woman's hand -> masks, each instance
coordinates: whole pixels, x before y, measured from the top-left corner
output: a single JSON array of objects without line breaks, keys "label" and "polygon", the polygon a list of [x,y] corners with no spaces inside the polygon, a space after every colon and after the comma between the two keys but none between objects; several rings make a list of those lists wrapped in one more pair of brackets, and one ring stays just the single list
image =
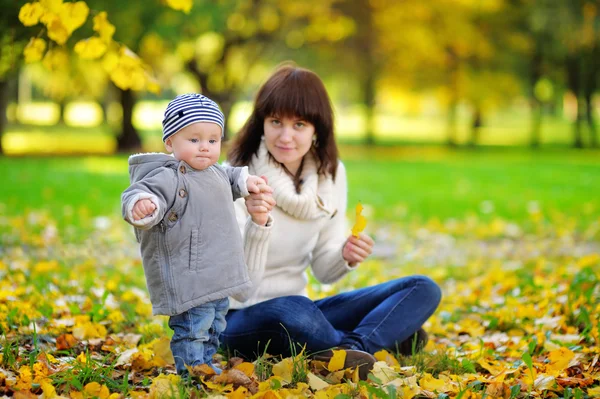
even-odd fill
[{"label": "woman's hand", "polygon": [[359,237],[352,236],[354,235],[349,236],[343,248],[342,254],[344,259],[352,267],[359,263],[363,262],[372,252],[374,242],[372,238],[366,234],[360,232]]},{"label": "woman's hand", "polygon": [[247,210],[255,224],[263,226],[268,222],[269,214],[270,212],[276,204],[275,200],[272,195],[272,188],[268,184],[267,178],[265,176],[261,176],[266,184],[261,184],[257,187],[261,188],[259,193],[251,193],[249,196],[245,197],[245,202]]}]

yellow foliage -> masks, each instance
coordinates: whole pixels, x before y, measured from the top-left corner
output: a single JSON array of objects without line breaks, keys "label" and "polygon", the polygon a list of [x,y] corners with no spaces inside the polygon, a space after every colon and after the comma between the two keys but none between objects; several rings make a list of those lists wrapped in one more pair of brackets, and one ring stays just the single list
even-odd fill
[{"label": "yellow foliage", "polygon": [[367,222],[367,220],[362,214],[363,207],[361,203],[359,202],[356,206],[355,210],[356,214],[356,220],[354,225],[352,228],[352,234],[353,236],[358,237],[360,232],[362,232],[366,226]]},{"label": "yellow foliage", "polygon": [[110,23],[107,18],[107,13],[103,11],[97,14],[93,19],[93,30],[98,33],[101,39],[106,43],[110,43],[114,34],[115,30],[115,26]]},{"label": "yellow foliage", "polygon": [[172,397],[178,390],[177,386],[181,383],[181,377],[177,375],[165,375],[161,373],[158,377],[154,378],[149,390],[149,399],[155,399]]},{"label": "yellow foliage", "polygon": [[380,350],[374,354],[374,357],[379,361],[384,361],[390,366],[396,369],[400,369],[400,365],[396,358],[387,351],[385,350]]},{"label": "yellow foliage", "polygon": [[25,61],[28,63],[36,62],[42,59],[43,54],[46,48],[46,43],[43,39],[39,38],[31,38],[24,50]]},{"label": "yellow foliage", "polygon": [[89,8],[84,1],[80,1],[76,2],[71,2],[63,3],[59,15],[60,19],[62,23],[68,31],[70,36],[70,34],[84,24],[87,19],[89,12]]},{"label": "yellow foliage", "polygon": [[42,15],[43,15],[44,9],[38,1],[33,3],[27,3],[20,8],[19,15],[19,20],[26,26],[32,26],[38,24]]},{"label": "yellow foliage", "polygon": [[191,11],[192,6],[193,2],[192,0],[166,0],[167,5],[173,9],[182,11],[187,14]]},{"label": "yellow foliage", "polygon": [[240,364],[234,367],[234,368],[240,370],[247,376],[251,378],[254,372],[254,364],[248,362],[244,362]]},{"label": "yellow foliage", "polygon": [[575,353],[565,347],[561,347],[560,349],[552,351],[548,354],[548,359],[550,362],[546,367],[546,371],[550,374],[554,376],[558,376],[562,371],[569,367],[569,364],[574,357],[575,357]]},{"label": "yellow foliage", "polygon": [[107,46],[104,41],[98,37],[93,37],[81,40],[75,44],[74,51],[83,59],[95,59],[99,58],[104,55],[107,49]]}]

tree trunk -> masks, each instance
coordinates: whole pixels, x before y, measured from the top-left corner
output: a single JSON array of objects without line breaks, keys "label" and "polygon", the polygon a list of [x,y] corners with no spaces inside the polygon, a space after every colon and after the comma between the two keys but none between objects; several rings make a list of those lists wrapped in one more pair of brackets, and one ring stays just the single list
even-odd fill
[{"label": "tree trunk", "polygon": [[535,87],[542,74],[542,62],[543,58],[542,53],[542,44],[541,39],[537,38],[536,41],[536,48],[531,61],[530,80],[530,88],[529,90],[531,114],[530,146],[533,148],[538,148],[541,143],[542,106],[540,101],[535,94]]},{"label": "tree trunk", "polygon": [[132,122],[133,110],[136,102],[136,98],[132,90],[124,90],[118,89],[120,94],[120,100],[123,114],[122,117],[122,129],[121,134],[117,139],[117,152],[126,152],[139,151],[141,148],[141,140],[137,131]]},{"label": "tree trunk", "polygon": [[2,139],[5,130],[7,125],[7,120],[8,94],[8,80],[0,80],[0,154],[3,154]]},{"label": "tree trunk", "polygon": [[583,107],[581,103],[582,103],[580,75],[581,73],[580,62],[580,58],[579,54],[573,54],[568,56],[567,57],[566,62],[567,80],[569,88],[573,93],[577,102],[576,117],[573,126],[573,147],[578,148],[583,148],[583,141],[581,128],[582,112]]},{"label": "tree trunk", "polygon": [[585,98],[585,109],[586,117],[589,131],[590,139],[590,146],[594,148],[598,147],[597,131],[595,123],[594,114],[593,104],[592,99],[592,93],[586,93]]},{"label": "tree trunk", "polygon": [[450,48],[446,49],[448,64],[448,85],[450,96],[448,107],[447,122],[447,145],[453,147],[457,146],[457,130],[456,126],[457,122],[457,115],[459,96],[458,89],[459,91],[458,74],[458,58],[454,51]]},{"label": "tree trunk", "polygon": [[471,131],[470,146],[475,147],[479,142],[482,124],[482,113],[480,105],[476,105],[471,126]]}]

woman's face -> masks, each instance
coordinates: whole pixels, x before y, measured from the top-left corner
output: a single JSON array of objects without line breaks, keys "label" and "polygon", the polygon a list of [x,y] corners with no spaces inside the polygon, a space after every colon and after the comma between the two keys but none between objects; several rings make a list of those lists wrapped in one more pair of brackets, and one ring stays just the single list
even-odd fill
[{"label": "woman's face", "polygon": [[304,119],[297,117],[290,118],[284,117],[271,116],[264,119],[264,135],[267,148],[270,153],[277,161],[285,166],[291,174],[295,174],[299,167],[305,154],[310,150],[315,132],[314,125]]}]

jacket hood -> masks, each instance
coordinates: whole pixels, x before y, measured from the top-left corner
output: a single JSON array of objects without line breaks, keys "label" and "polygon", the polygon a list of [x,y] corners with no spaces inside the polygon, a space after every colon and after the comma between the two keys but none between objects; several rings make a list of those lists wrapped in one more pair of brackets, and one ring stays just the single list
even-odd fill
[{"label": "jacket hood", "polygon": [[176,170],[179,161],[171,155],[162,153],[144,153],[140,154],[137,154],[130,156],[128,161],[129,165],[129,174],[131,183],[137,182],[147,176],[151,172],[161,167],[171,167]]}]

